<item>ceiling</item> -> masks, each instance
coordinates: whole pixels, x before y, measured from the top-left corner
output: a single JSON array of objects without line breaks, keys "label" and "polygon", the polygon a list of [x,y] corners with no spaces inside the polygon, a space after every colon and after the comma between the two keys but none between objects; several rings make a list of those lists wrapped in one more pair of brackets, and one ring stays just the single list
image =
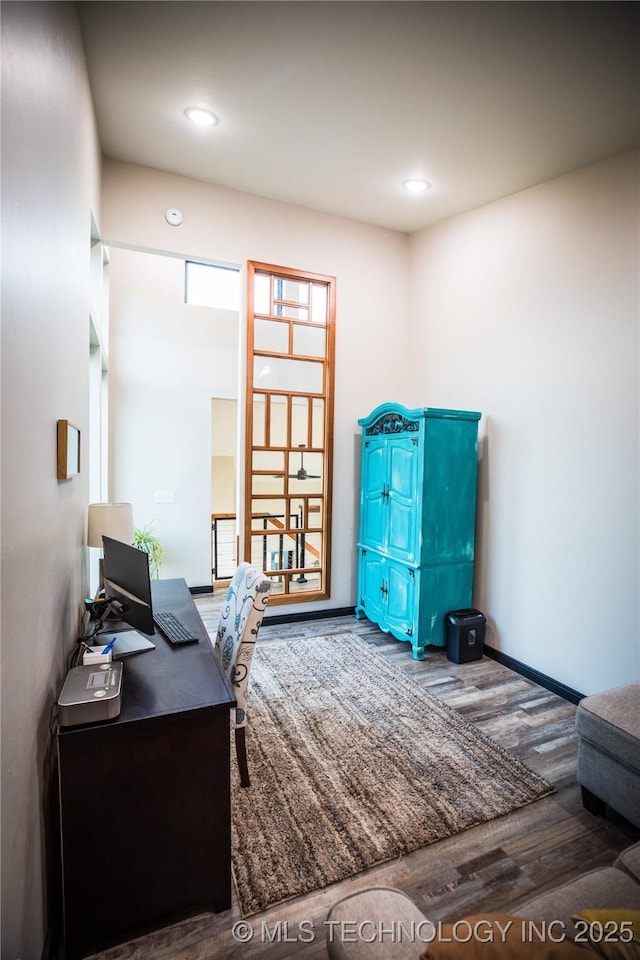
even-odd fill
[{"label": "ceiling", "polygon": [[[222,2],[85,0],[78,5],[102,148],[106,157],[140,164],[408,233],[633,147],[640,141],[639,4],[610,2],[526,2],[362,0],[274,0]],[[184,109],[192,105],[208,107],[219,117],[218,125],[202,130],[184,118]],[[432,188],[420,196],[407,195],[401,181],[422,176]]]}]

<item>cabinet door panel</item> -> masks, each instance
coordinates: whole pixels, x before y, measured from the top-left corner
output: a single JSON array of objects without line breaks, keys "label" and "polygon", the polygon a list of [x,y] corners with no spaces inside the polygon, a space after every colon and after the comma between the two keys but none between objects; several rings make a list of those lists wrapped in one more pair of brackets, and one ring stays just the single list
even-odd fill
[{"label": "cabinet door panel", "polygon": [[419,449],[415,438],[392,439],[389,443],[388,542],[388,549],[411,562],[416,560],[419,511],[416,506],[420,496],[418,483],[420,470]]},{"label": "cabinet door panel", "polygon": [[387,566],[386,576],[387,580],[388,597],[387,620],[389,625],[409,637],[413,636],[414,630],[415,606],[414,600],[415,594],[415,571],[402,565],[390,562]]},{"label": "cabinet door panel", "polygon": [[365,444],[363,452],[362,526],[360,533],[362,543],[375,548],[384,548],[386,539],[387,510],[386,505],[385,487],[387,468],[387,455],[386,446],[383,441],[371,440]]},{"label": "cabinet door panel", "polygon": [[386,560],[370,550],[362,550],[361,555],[360,566],[360,592],[359,605],[371,620],[379,622],[385,618],[386,598],[384,591],[384,577],[386,570]]}]

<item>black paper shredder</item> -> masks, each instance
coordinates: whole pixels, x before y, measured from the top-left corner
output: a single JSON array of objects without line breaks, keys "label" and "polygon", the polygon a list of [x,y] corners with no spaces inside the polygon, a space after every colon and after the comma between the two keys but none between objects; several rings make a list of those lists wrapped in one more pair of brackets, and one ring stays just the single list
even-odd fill
[{"label": "black paper shredder", "polygon": [[450,661],[457,663],[464,663],[482,659],[486,620],[484,614],[475,609],[469,608],[445,613],[447,656]]}]

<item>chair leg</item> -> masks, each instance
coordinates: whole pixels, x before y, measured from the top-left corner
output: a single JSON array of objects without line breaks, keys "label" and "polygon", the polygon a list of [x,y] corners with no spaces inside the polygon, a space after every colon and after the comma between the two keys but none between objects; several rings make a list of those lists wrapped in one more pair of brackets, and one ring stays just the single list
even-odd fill
[{"label": "chair leg", "polygon": [[247,761],[246,746],[246,727],[240,727],[235,729],[235,738],[236,754],[240,775],[240,779],[241,787],[250,787],[250,781]]}]

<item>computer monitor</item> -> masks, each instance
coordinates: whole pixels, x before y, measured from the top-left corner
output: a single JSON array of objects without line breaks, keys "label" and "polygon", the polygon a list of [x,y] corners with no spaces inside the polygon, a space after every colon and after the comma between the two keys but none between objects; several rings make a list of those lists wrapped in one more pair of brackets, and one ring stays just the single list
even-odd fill
[{"label": "computer monitor", "polygon": [[103,535],[104,558],[103,564],[105,600],[117,601],[121,619],[137,630],[148,635],[154,635],[154,627],[148,554],[144,551]]}]

